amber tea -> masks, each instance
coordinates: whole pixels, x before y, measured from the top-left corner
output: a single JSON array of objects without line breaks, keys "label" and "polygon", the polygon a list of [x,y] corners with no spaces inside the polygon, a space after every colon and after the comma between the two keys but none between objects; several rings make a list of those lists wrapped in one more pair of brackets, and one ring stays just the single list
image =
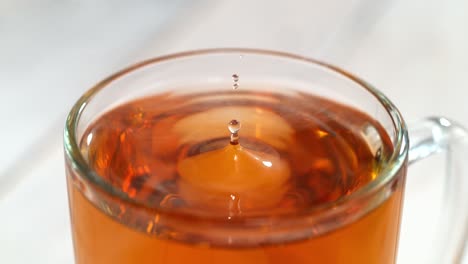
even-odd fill
[{"label": "amber tea", "polygon": [[[361,208],[358,204],[344,213],[349,216],[344,224],[342,218],[328,219],[330,230],[315,229],[312,221],[309,230],[295,235],[278,235],[271,239],[256,239],[274,231],[268,221],[256,229],[229,229],[229,225],[254,224],[259,219],[288,219],[304,215],[319,208],[330,208],[351,196],[379,177],[379,171],[393,150],[389,136],[377,121],[357,109],[320,97],[301,93],[247,92],[255,89],[240,89],[236,79],[235,90],[219,92],[181,93],[168,93],[144,97],[112,108],[93,121],[85,131],[80,142],[81,152],[89,166],[100,179],[124,194],[127,200],[89,192],[88,183],[69,169],[69,192],[76,264],[175,264],[198,263],[246,264],[373,263],[395,263],[404,175],[395,176],[391,192],[380,205],[375,205],[365,216],[351,217]],[[216,219],[216,226],[225,221],[226,227],[221,233],[214,226],[210,228],[210,219]],[[194,224],[173,224],[170,214],[175,214],[181,222]],[[210,232],[218,232],[216,238],[210,238]],[[243,232],[244,239],[237,239],[237,234]]]}]

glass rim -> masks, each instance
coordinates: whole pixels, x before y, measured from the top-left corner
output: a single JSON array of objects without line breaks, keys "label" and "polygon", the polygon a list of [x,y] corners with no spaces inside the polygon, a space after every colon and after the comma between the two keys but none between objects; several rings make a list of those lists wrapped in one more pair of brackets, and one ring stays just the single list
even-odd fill
[{"label": "glass rim", "polygon": [[[208,222],[213,223],[217,222],[226,224],[226,217],[207,215],[196,215],[181,211],[176,211],[158,206],[151,206],[131,198],[124,192],[107,182],[94,171],[89,166],[82,154],[76,136],[76,131],[81,115],[92,98],[109,84],[126,75],[148,66],[174,59],[206,55],[240,53],[274,57],[308,63],[333,72],[351,81],[374,96],[392,120],[396,135],[393,152],[388,161],[379,173],[378,177],[352,193],[338,200],[320,205],[312,206],[294,215],[289,214],[281,215],[281,218],[293,218],[314,217],[323,218],[332,217],[342,212],[354,201],[359,201],[375,194],[390,183],[407,162],[409,143],[407,128],[401,114],[395,106],[385,95],[368,83],[356,76],[340,68],[318,60],[286,52],[260,49],[242,48],[213,48],[181,52],[149,59],[132,65],[102,80],[82,95],[72,108],[67,117],[64,132],[64,145],[66,158],[70,160],[72,168],[87,181],[93,184],[93,188],[98,188],[106,194],[119,199],[125,202],[157,211],[156,213],[179,219],[199,220],[204,223]],[[261,220],[269,220],[272,216],[264,215],[249,217],[258,220],[261,227]],[[370,210],[378,206],[380,202],[372,208],[367,208]],[[235,219],[230,223],[236,223]],[[238,223],[243,223],[241,219]]]}]

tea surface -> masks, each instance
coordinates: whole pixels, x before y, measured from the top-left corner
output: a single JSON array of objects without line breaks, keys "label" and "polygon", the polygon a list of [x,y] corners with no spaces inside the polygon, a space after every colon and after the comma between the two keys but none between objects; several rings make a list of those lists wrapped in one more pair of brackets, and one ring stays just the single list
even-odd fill
[{"label": "tea surface", "polygon": [[[90,166],[99,176],[132,199],[150,208],[161,208],[188,215],[223,218],[229,222],[270,215],[298,215],[317,207],[340,201],[378,177],[380,166],[392,151],[389,137],[376,121],[355,109],[315,96],[300,94],[251,93],[235,91],[237,93],[163,94],[136,100],[110,110],[93,122],[82,137],[81,145],[82,153]],[[382,204],[365,216],[336,230],[303,239],[264,245],[219,244],[215,241],[198,241],[199,237],[165,234],[158,217],[148,219],[145,214],[136,213],[139,209],[115,200],[96,206],[82,194],[85,183],[77,184],[78,178],[70,173],[69,183],[72,220],[77,264],[88,263],[161,263],[165,264],[192,263],[394,263],[395,258],[403,181],[396,182],[393,194]],[[239,122],[238,145],[230,144],[232,132],[228,124],[232,119]]]}]

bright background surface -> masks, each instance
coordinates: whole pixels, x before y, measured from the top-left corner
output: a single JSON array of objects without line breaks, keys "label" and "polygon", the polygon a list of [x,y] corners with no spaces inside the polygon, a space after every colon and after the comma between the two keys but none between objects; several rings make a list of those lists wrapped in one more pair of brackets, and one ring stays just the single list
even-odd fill
[{"label": "bright background surface", "polygon": [[[436,1],[432,0],[356,0],[240,1],[178,0],[174,1],[74,0],[0,0],[0,137],[1,141],[0,164],[0,263],[27,263],[46,264],[73,263],[65,183],[61,134],[66,114],[70,107],[85,90],[107,75],[141,59],[189,49],[229,46],[275,49],[297,53],[331,62],[364,78],[389,96],[400,109],[409,124],[429,115],[442,115],[450,117],[468,126],[468,8],[468,2],[463,0]],[[443,164],[437,157],[410,167],[407,189],[399,258],[399,264],[427,263],[432,242],[432,234],[436,227],[442,187]]]}]

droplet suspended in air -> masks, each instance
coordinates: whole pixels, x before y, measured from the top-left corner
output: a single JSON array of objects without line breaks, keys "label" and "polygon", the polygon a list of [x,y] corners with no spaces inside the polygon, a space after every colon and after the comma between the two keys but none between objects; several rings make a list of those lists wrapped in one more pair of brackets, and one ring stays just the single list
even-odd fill
[{"label": "droplet suspended in air", "polygon": [[230,142],[232,145],[236,145],[240,142],[238,142],[239,137],[238,132],[240,130],[241,126],[240,122],[234,119],[228,123],[228,130],[229,130],[231,134],[230,138]]},{"label": "droplet suspended in air", "polygon": [[233,89],[237,89],[239,85],[238,83],[239,79],[239,78],[238,74],[234,74],[232,75],[233,83]]}]

